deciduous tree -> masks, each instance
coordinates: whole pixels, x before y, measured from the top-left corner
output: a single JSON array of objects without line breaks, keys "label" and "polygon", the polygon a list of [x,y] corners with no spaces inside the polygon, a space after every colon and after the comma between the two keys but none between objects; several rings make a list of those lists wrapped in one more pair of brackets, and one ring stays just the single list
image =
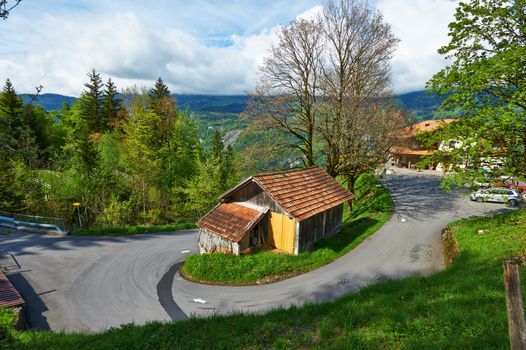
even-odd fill
[{"label": "deciduous tree", "polygon": [[[463,153],[472,157],[473,161],[468,168],[456,168],[457,175],[468,180],[465,175],[470,174],[480,174],[484,159],[505,152],[506,165],[500,171],[512,174],[523,175],[526,171],[526,2],[505,0],[471,0],[458,3],[454,21],[449,26],[450,42],[437,51],[453,62],[436,74],[428,83],[429,90],[447,97],[441,107],[445,110],[457,108],[462,112],[459,126],[447,128],[447,138],[462,140]],[[446,153],[442,153],[444,160],[452,155]],[[470,142],[466,135],[470,136],[476,142]]]},{"label": "deciduous tree", "polygon": [[259,120],[266,127],[273,128],[290,135],[291,142],[284,145],[292,150],[300,151],[302,163],[306,166],[311,166],[315,164],[315,135],[317,112],[317,101],[320,94],[319,87],[322,69],[323,41],[323,34],[321,24],[316,20],[297,19],[289,27],[281,27],[278,31],[278,43],[272,47],[269,55],[265,60],[260,69],[260,80],[255,93],[252,97],[247,110],[247,114]]}]

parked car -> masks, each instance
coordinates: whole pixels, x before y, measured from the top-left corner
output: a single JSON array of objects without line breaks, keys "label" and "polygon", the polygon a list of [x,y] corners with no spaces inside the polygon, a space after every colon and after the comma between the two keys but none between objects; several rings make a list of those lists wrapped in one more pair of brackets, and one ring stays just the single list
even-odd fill
[{"label": "parked car", "polygon": [[520,199],[520,194],[514,189],[505,188],[501,187],[492,187],[487,189],[480,189],[474,192],[470,195],[471,200],[479,202],[491,202],[506,203],[511,206],[518,206]]}]

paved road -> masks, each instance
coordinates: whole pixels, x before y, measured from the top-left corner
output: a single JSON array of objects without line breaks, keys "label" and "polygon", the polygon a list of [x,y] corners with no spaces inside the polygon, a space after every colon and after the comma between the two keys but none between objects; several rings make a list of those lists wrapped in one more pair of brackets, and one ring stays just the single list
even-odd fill
[{"label": "paved road", "polygon": [[24,233],[15,233],[6,238],[0,238],[0,265],[7,268],[10,280],[21,292],[28,305],[31,324],[37,328],[69,331],[80,330],[97,331],[131,322],[142,324],[152,320],[170,320],[175,317],[166,312],[158,299],[166,298],[165,291],[169,293],[172,281],[162,290],[158,290],[158,285],[163,277],[173,265],[182,262],[187,254],[181,252],[187,250],[196,252],[196,230],[190,230],[175,233],[153,234],[124,237],[58,237],[35,235]]},{"label": "paved road", "polygon": [[[218,287],[195,284],[181,279],[177,272],[177,267],[188,253],[182,253],[189,249],[190,254],[197,251],[195,229],[178,233],[152,234],[124,237],[55,237],[17,233],[0,238],[0,262],[27,302],[32,325],[38,328],[71,331],[80,330],[97,331],[131,322],[141,324],[153,320],[178,320],[192,314],[202,315],[240,311],[254,312],[306,302],[329,300],[379,280],[437,272],[442,266],[440,231],[448,222],[456,218],[493,213],[503,209],[502,205],[474,203],[456,193],[445,193],[438,189],[439,178],[427,175],[413,175],[398,175],[387,178],[386,184],[392,192],[396,205],[396,214],[376,234],[345,256],[331,264],[312,272],[270,285],[246,287]],[[192,300],[199,298],[207,301],[200,305]]]},{"label": "paved road", "polygon": [[[401,278],[412,275],[427,275],[443,269],[441,235],[442,228],[450,221],[465,217],[490,214],[505,210],[503,205],[471,202],[468,198],[457,193],[447,193],[439,189],[439,177],[428,174],[410,172],[393,176],[386,179],[385,184],[392,193],[396,210],[391,219],[376,233],[348,254],[334,262],[314,271],[286,280],[269,285],[240,287],[204,286],[186,281],[176,273],[172,291],[174,300],[186,315],[226,314],[239,311],[244,312],[258,312],[280,307],[330,300],[375,282],[387,279]],[[199,304],[192,300],[197,299],[207,300],[206,304]]]}]

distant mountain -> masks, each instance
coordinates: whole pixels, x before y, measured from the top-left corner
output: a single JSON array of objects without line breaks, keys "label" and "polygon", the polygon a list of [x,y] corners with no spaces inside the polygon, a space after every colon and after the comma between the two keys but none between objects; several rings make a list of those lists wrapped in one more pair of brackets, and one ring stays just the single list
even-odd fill
[{"label": "distant mountain", "polygon": [[419,119],[432,119],[444,99],[436,94],[429,94],[424,91],[416,91],[395,96],[399,105],[412,113]]},{"label": "distant mountain", "polygon": [[[173,94],[173,95],[180,109],[188,109],[193,112],[231,113],[236,114],[241,113],[244,109],[248,101],[248,96],[244,95],[225,96]],[[395,96],[400,106],[410,111],[419,119],[431,119],[434,115],[443,100],[435,94],[428,94],[424,91],[416,91]],[[56,110],[62,108],[63,103],[72,103],[77,99],[74,97],[48,93],[38,96],[36,103],[40,104],[47,110]],[[29,102],[30,98],[28,94],[21,95],[25,102]]]},{"label": "distant mountain", "polygon": [[[66,96],[58,94],[48,93],[43,93],[45,94],[39,95],[34,103],[36,104],[40,104],[44,109],[48,111],[61,109],[64,103],[72,104],[77,98],[69,96]],[[20,95],[25,103],[29,103],[31,100],[30,94],[22,94]]]},{"label": "distant mountain", "polygon": [[233,113],[242,113],[248,101],[248,96],[244,95],[224,96],[202,95],[193,95],[171,94],[176,99],[178,106],[182,109],[188,108],[194,112],[210,112]]}]

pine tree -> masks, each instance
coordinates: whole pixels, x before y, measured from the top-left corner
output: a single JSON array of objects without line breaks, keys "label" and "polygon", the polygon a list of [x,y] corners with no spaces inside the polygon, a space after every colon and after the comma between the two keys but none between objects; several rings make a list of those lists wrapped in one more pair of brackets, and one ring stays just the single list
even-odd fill
[{"label": "pine tree", "polygon": [[221,170],[221,182],[222,186],[225,191],[235,184],[235,181],[237,181],[237,173],[234,164],[235,159],[234,158],[234,153],[233,148],[231,144],[229,144],[224,152]]},{"label": "pine tree", "polygon": [[0,115],[13,121],[19,119],[21,109],[23,105],[22,100],[18,97],[14,88],[10,80],[7,79],[2,91],[0,95]]},{"label": "pine tree", "polygon": [[220,131],[216,130],[213,136],[212,141],[210,155],[211,156],[213,161],[217,164],[222,163],[223,157],[223,153],[224,145],[221,136]]},{"label": "pine tree", "polygon": [[88,73],[89,82],[85,83],[84,85],[87,89],[82,94],[80,99],[81,101],[81,108],[83,117],[87,122],[90,133],[95,132],[100,132],[107,128],[108,122],[103,112],[103,99],[104,95],[102,78],[98,72],[94,69]]},{"label": "pine tree", "polygon": [[169,96],[170,95],[170,91],[168,87],[160,77],[159,77],[156,82],[154,87],[150,92],[150,97],[153,99],[161,100],[162,99]]},{"label": "pine tree", "polygon": [[109,126],[113,126],[116,120],[117,120],[118,114],[122,107],[122,103],[118,96],[117,88],[110,78],[106,84],[105,87],[103,101],[103,115]]},{"label": "pine tree", "polygon": [[157,125],[156,134],[159,141],[159,148],[162,149],[162,153],[166,154],[165,162],[169,176],[167,183],[169,188],[173,185],[174,177],[174,164],[172,164],[173,153],[177,151],[174,147],[172,138],[174,134],[178,115],[176,103],[170,95],[170,90],[161,78],[157,79],[154,88],[150,89],[149,100],[150,109],[160,118],[160,123]]},{"label": "pine tree", "polygon": [[35,122],[30,108],[24,108],[23,102],[17,95],[12,84],[8,78],[0,95],[0,135],[3,141],[0,146],[3,154],[10,159],[17,159],[22,161],[31,167],[34,165],[35,161],[39,153],[35,132],[41,133],[41,125]]},{"label": "pine tree", "polygon": [[21,100],[17,96],[12,84],[8,78],[0,95],[0,136],[2,141],[0,144],[0,152],[6,156],[8,155],[13,156],[16,148],[16,135],[15,130],[19,128],[21,123],[21,110],[23,105]]}]

